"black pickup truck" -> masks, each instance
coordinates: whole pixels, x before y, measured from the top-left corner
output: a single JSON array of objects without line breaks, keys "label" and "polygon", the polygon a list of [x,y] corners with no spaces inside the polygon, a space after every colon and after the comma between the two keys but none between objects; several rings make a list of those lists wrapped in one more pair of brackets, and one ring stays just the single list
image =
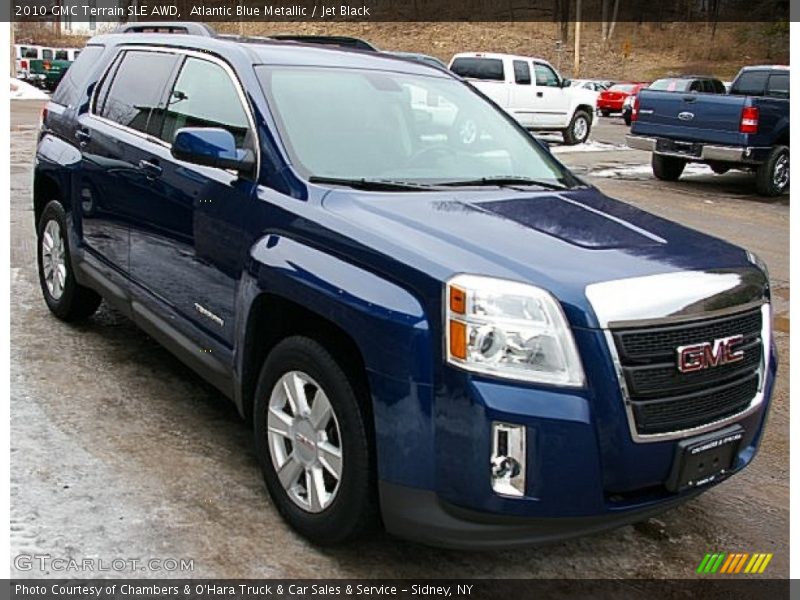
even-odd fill
[{"label": "black pickup truck", "polygon": [[632,130],[626,141],[630,147],[651,151],[654,176],[663,180],[674,181],[679,178],[688,162],[704,162],[719,174],[735,168],[755,171],[758,193],[767,196],[778,196],[789,188],[789,79],[789,68],[785,66],[753,66],[743,68],[734,80],[729,94],[689,93],[643,89],[634,104]]}]

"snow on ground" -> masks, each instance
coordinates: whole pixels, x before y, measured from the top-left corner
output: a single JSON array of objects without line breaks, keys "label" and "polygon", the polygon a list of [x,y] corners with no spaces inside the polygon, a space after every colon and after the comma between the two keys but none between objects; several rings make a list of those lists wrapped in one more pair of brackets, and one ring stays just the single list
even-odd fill
[{"label": "snow on ground", "polygon": [[[591,171],[589,174],[595,177],[603,177],[626,178],[646,176],[652,176],[652,168],[650,164],[627,164]],[[709,175],[714,173],[706,164],[690,163],[685,166],[683,175]]]},{"label": "snow on ground", "polygon": [[606,151],[629,150],[631,149],[624,145],[589,140],[585,143],[572,146],[564,145],[551,145],[550,148],[551,152],[555,154],[560,154],[582,152],[595,152]]},{"label": "snow on ground", "polygon": [[41,90],[23,81],[14,78],[10,78],[10,89],[11,99],[30,100],[45,100],[49,98],[47,94]]}]

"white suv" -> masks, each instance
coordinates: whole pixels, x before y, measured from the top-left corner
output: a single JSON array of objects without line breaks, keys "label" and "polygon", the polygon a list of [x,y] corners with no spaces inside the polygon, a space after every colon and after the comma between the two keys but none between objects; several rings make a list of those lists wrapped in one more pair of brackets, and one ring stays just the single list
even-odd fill
[{"label": "white suv", "polygon": [[449,65],[450,70],[468,81],[510,114],[526,129],[538,131],[562,131],[565,143],[572,145],[585,142],[588,138],[594,119],[596,99],[596,94],[589,90],[577,87],[570,87],[570,81],[561,77],[550,64],[542,59],[505,54],[472,52],[455,54]]}]

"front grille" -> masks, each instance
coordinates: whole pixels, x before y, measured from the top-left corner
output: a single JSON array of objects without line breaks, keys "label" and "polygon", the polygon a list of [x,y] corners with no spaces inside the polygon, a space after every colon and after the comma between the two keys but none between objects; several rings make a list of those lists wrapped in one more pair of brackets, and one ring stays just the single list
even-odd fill
[{"label": "front grille", "polygon": [[[612,330],[612,336],[620,361],[636,430],[643,435],[675,432],[702,426],[739,413],[746,409],[758,392],[763,353],[761,308],[731,315],[685,323],[634,328],[621,328]],[[677,347],[702,343],[742,334],[743,342],[736,348],[743,351],[743,360],[689,373],[679,372],[677,364]]]}]

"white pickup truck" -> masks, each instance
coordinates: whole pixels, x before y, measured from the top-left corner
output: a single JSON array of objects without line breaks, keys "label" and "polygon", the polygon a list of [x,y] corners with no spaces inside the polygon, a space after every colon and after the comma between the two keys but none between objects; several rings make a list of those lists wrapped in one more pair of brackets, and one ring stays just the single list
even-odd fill
[{"label": "white pickup truck", "polygon": [[586,89],[570,86],[570,80],[562,78],[548,62],[542,59],[507,54],[470,52],[457,54],[452,58],[449,66],[450,70],[468,81],[516,119],[524,127],[533,131],[562,131],[565,143],[571,145],[582,143],[588,139],[595,116],[596,94]]}]

